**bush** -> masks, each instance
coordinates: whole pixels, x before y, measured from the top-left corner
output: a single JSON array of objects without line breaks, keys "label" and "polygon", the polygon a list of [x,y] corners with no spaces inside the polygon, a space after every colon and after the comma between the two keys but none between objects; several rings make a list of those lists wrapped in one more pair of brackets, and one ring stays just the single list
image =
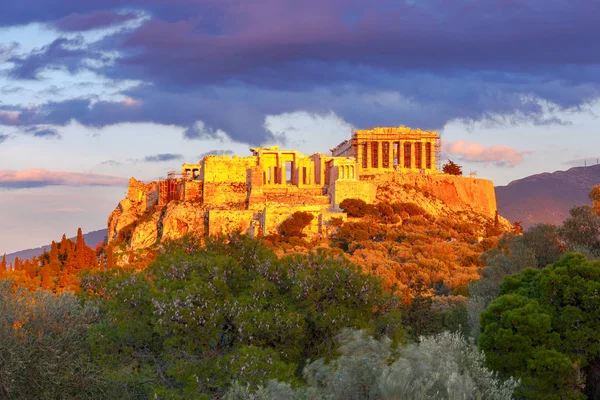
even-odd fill
[{"label": "bush", "polygon": [[422,337],[420,344],[412,344],[398,350],[389,339],[376,340],[360,331],[347,330],[337,337],[339,358],[326,363],[323,359],[316,360],[305,368],[304,375],[308,386],[295,389],[277,382],[270,382],[266,388],[260,387],[254,394],[249,388],[234,384],[224,399],[231,400],[277,400],[282,399],[307,400],[317,399],[340,400],[386,400],[409,399],[413,400],[452,399],[510,400],[516,383],[512,378],[502,383],[496,375],[484,366],[485,359],[475,346],[469,343],[460,335],[446,332],[432,337]]},{"label": "bush", "polygon": [[425,210],[417,204],[410,202],[401,203],[397,202],[391,205],[397,215],[398,214],[407,213],[410,217],[414,216],[423,215],[427,214]]},{"label": "bush", "polygon": [[87,341],[88,326],[98,319],[97,309],[89,305],[82,307],[76,297],[70,294],[56,295],[46,291],[30,292],[24,289],[12,286],[10,281],[2,280],[0,286],[0,399],[77,399],[110,398],[108,387],[101,378],[96,367],[90,360],[91,355]]},{"label": "bush", "polygon": [[306,236],[303,231],[311,222],[314,218],[314,215],[306,212],[297,211],[279,225],[278,230],[281,236],[288,237],[302,237]]},{"label": "bush", "polygon": [[345,212],[351,217],[356,217],[361,218],[367,215],[376,215],[378,211],[376,207],[367,203],[361,199],[356,199],[350,198],[342,201],[339,206]]}]

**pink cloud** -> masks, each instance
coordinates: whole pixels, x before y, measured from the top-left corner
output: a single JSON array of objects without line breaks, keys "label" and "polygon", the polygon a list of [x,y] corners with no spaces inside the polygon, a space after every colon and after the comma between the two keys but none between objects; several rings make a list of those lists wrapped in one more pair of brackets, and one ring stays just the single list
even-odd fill
[{"label": "pink cloud", "polygon": [[442,151],[449,157],[457,157],[462,160],[474,162],[493,163],[501,167],[508,166],[513,167],[521,164],[524,160],[524,156],[531,154],[533,152],[525,151],[519,151],[509,146],[501,145],[485,146],[479,143],[470,143],[464,140],[459,140],[454,142],[446,141],[442,143]]},{"label": "pink cloud", "polygon": [[14,125],[18,124],[19,120],[19,117],[20,113],[15,111],[8,111],[0,110],[0,126],[1,124],[8,125]]},{"label": "pink cloud", "polygon": [[90,173],[63,171],[50,171],[43,169],[31,169],[22,171],[6,170],[0,170],[0,188],[10,189],[29,188],[52,186],[122,186],[127,184],[127,179],[122,177]]}]

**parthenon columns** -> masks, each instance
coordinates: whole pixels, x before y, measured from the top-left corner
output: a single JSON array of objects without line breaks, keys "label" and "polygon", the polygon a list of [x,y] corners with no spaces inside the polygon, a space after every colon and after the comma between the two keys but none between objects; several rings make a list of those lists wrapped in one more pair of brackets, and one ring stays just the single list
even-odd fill
[{"label": "parthenon columns", "polygon": [[[416,139],[414,140],[399,140],[395,141],[385,140],[368,140],[357,145],[356,155],[358,164],[362,169],[371,170],[382,170],[394,169],[397,164],[402,169],[409,169],[430,170],[435,169],[435,146],[432,141]],[[405,153],[410,150],[410,154]],[[362,161],[366,159],[366,163]]]}]

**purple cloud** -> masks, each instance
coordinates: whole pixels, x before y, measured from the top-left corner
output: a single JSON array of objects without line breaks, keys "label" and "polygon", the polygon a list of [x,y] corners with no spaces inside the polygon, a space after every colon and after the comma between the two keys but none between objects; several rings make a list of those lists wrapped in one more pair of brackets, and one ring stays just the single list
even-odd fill
[{"label": "purple cloud", "polygon": [[59,30],[66,31],[85,31],[103,28],[122,23],[137,18],[136,13],[127,13],[123,14],[107,11],[99,11],[84,15],[77,13],[73,13],[58,20],[55,25]]},{"label": "purple cloud", "polygon": [[[308,0],[266,0],[258,2],[225,0],[134,0],[128,3],[129,11],[124,11],[117,0],[70,2],[58,0],[32,0],[26,11],[9,2],[0,2],[0,25],[15,25],[33,22],[52,23],[72,32],[114,25],[141,13],[150,17],[138,27],[124,28],[93,44],[62,38],[30,54],[11,58],[15,65],[10,73],[18,79],[35,79],[43,69],[61,68],[73,72],[86,68],[112,80],[135,79],[145,84],[121,93],[129,99],[123,102],[92,102],[88,99],[73,99],[48,103],[33,110],[16,107],[0,109],[0,124],[24,125],[43,124],[63,125],[74,119],[89,126],[102,126],[124,122],[152,122],[181,126],[190,140],[223,130],[235,139],[256,144],[270,138],[264,127],[264,116],[297,111],[333,113],[356,126],[405,124],[426,129],[438,129],[452,119],[479,120],[517,114],[538,124],[566,123],[546,116],[539,100],[553,104],[559,109],[579,107],[600,97],[600,53],[596,50],[600,27],[595,17],[600,11],[600,3],[588,2],[499,1],[441,0],[410,1]],[[102,61],[108,51],[120,55],[113,63],[100,62],[93,68],[82,61],[88,59]],[[204,121],[204,131],[197,130],[196,121]]]}]

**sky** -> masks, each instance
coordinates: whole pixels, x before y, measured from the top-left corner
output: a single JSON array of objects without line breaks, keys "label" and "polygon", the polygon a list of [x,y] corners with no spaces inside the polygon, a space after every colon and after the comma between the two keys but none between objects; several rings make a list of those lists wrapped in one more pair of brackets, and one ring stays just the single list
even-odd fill
[{"label": "sky", "polygon": [[463,165],[463,170],[503,185],[528,175],[595,163],[600,154],[600,53],[598,49],[600,2],[593,0],[308,0],[133,0],[126,2],[114,0],[2,0],[0,8],[0,253],[40,246],[62,236],[105,228],[108,216],[126,192],[127,179],[155,180],[206,154],[248,155],[251,147],[266,145],[323,153],[351,135],[351,129],[401,125],[441,132],[444,157]]}]

